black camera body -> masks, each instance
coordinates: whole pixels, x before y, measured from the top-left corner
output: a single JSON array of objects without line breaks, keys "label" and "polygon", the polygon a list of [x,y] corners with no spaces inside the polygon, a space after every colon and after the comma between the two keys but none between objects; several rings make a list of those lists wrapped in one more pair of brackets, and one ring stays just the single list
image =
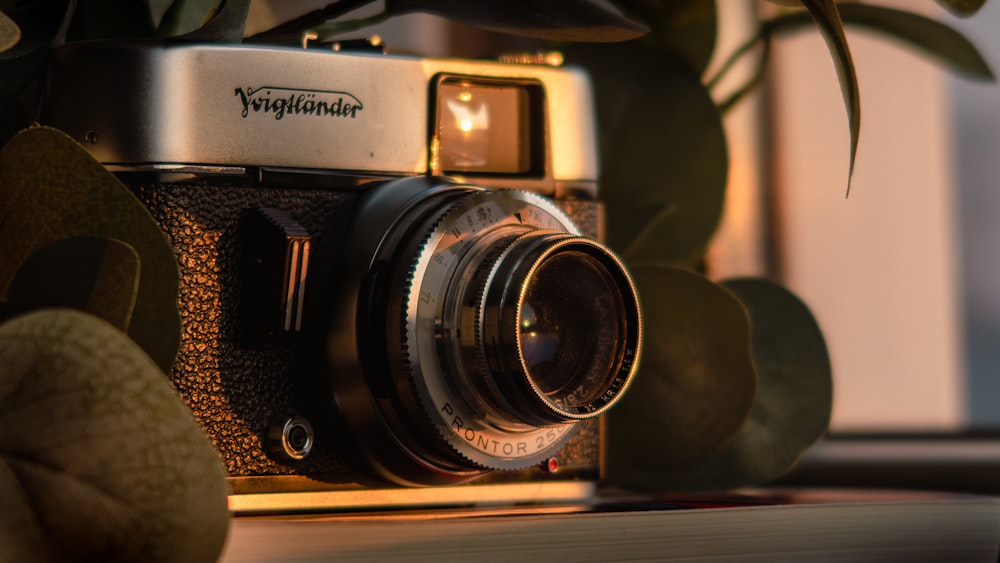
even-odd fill
[{"label": "black camera body", "polygon": [[553,67],[242,46],[115,44],[77,44],[55,51],[41,121],[68,132],[132,188],[162,227],[176,254],[180,275],[181,346],[170,379],[218,450],[231,478],[234,510],[257,511],[426,503],[420,488],[475,482],[476,486],[435,489],[437,501],[529,500],[590,495],[600,464],[599,416],[622,396],[637,368],[641,339],[641,316],[633,283],[621,261],[600,243],[600,204],[596,197],[597,163],[589,84],[579,71]]}]

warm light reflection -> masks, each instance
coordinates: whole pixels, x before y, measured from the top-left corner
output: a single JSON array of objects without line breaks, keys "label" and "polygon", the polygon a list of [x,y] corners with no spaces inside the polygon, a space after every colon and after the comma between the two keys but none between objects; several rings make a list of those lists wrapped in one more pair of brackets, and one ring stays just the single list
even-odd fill
[{"label": "warm light reflection", "polygon": [[455,121],[455,126],[461,131],[465,133],[469,133],[473,131],[484,131],[489,129],[489,108],[485,103],[474,107],[468,103],[471,99],[471,95],[469,96],[470,100],[464,99],[467,92],[463,92],[456,100],[447,100],[447,106]]}]

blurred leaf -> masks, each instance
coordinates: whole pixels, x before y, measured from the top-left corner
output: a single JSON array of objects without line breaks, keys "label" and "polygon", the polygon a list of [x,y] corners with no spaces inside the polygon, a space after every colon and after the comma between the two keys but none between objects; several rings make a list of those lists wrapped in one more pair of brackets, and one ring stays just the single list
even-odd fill
[{"label": "blurred leaf", "polygon": [[205,42],[240,42],[243,37],[250,4],[249,0],[177,0],[164,19],[158,31],[159,35],[177,40]]},{"label": "blurred leaf", "polygon": [[879,6],[860,4],[845,4],[840,6],[841,15],[845,24],[863,27],[887,34],[931,56],[955,71],[969,78],[984,80],[993,80],[994,76],[985,60],[973,44],[960,33],[952,28],[935,20],[917,14]]},{"label": "blurred leaf", "polygon": [[[5,50],[0,59],[21,58],[62,42],[71,16],[76,7],[76,0],[16,0],[0,3],[3,16],[20,30],[21,39],[13,50]],[[8,73],[3,72],[4,80],[2,85],[7,86]],[[8,67],[0,67],[1,71],[6,71]]]},{"label": "blurred leaf", "polygon": [[607,242],[631,262],[660,261],[686,263],[700,256],[718,225],[722,211],[728,163],[724,130],[718,110],[696,73],[690,67],[665,53],[632,43],[598,46],[568,45],[564,51],[568,62],[584,64],[593,74],[600,134],[602,195],[607,209]]},{"label": "blurred leaf", "polygon": [[977,13],[985,4],[987,0],[938,0],[938,4],[944,7],[954,15],[961,17],[968,17]]},{"label": "blurred leaf", "polygon": [[66,134],[47,127],[33,127],[19,133],[0,152],[0,305],[7,300],[15,272],[34,251],[59,240],[81,236],[96,236],[125,241],[139,253],[141,269],[137,298],[128,333],[157,363],[164,371],[169,371],[177,351],[180,335],[180,324],[177,299],[179,276],[173,252],[162,231],[142,203],[116,178]]},{"label": "blurred leaf", "polygon": [[173,4],[175,4],[175,0],[146,0],[148,10],[150,19],[150,23],[153,29],[159,28],[164,17]]},{"label": "blurred leaf", "polygon": [[189,33],[200,28],[211,20],[220,4],[237,4],[236,0],[175,0],[165,14],[157,30],[157,34],[161,37],[172,37]]},{"label": "blurred leaf", "polygon": [[[991,80],[995,78],[986,61],[973,44],[958,31],[936,20],[917,14],[879,6],[853,3],[840,5],[840,15],[845,25],[865,28],[891,37],[930,56],[954,71],[970,79]],[[810,20],[800,13],[793,12],[778,17],[765,23],[766,32],[776,34],[794,31],[810,25]]]},{"label": "blurred leaf", "polygon": [[11,316],[46,308],[71,308],[88,312],[105,320],[123,331],[127,331],[135,303],[140,273],[139,255],[134,248],[120,241],[97,237],[73,237],[47,245],[32,253],[19,269],[11,282],[5,314]]},{"label": "blurred leaf", "polygon": [[242,31],[249,4],[248,0],[151,0],[127,2],[116,0],[88,0],[81,2],[74,19],[73,36],[77,39],[156,39],[173,38],[195,32],[213,21],[220,14],[226,11],[241,13],[236,20],[205,34],[198,40],[213,41],[229,41],[238,42],[242,37]]},{"label": "blurred leaf", "polygon": [[637,38],[648,31],[646,27],[626,17],[606,0],[564,0],[557,2],[546,0],[498,0],[471,2],[467,0],[386,0],[387,12],[391,14],[418,12],[434,14],[460,23],[497,31],[556,41],[614,42]]},{"label": "blurred leaf", "polygon": [[860,129],[861,112],[860,107],[860,98],[856,74],[846,37],[835,0],[801,0],[815,21],[831,52],[837,72],[848,117],[850,140],[850,151],[847,193],[849,195],[854,168]]},{"label": "blurred leaf", "polygon": [[178,399],[164,374],[127,336],[98,318],[72,310],[46,310],[11,319],[0,327],[0,561],[86,561],[131,562],[215,561],[221,552],[228,529],[227,488],[220,460],[186,405]]},{"label": "blurred leaf", "polygon": [[0,50],[0,109],[0,144],[28,125],[36,114],[36,107],[41,99],[44,86],[44,71],[50,48],[63,42],[76,4],[75,0],[8,0],[0,3],[3,15],[11,20],[20,30],[20,40],[7,50]]},{"label": "blurred leaf", "polygon": [[246,29],[248,16],[250,12],[250,0],[218,0],[214,11],[210,19],[197,29],[191,32],[175,38],[187,41],[222,41],[232,43],[238,43],[243,40],[243,33]]},{"label": "blurred leaf", "polygon": [[700,75],[710,62],[716,43],[717,21],[716,0],[616,0],[615,4],[621,7],[625,13],[649,27],[650,32],[643,38],[643,42],[656,48],[664,50],[685,61]]},{"label": "blurred leaf", "polygon": [[717,490],[763,483],[775,479],[791,469],[803,451],[823,435],[828,427],[832,401],[831,367],[823,336],[810,311],[798,298],[777,284],[760,279],[742,279],[723,282],[744,304],[750,316],[753,356],[759,378],[758,394],[751,415],[732,441],[697,465],[671,473],[663,478],[671,491]]},{"label": "blurred leaf", "polygon": [[703,277],[685,270],[661,265],[639,265],[631,268],[643,303],[644,341],[640,371],[619,405],[604,417],[606,477],[611,484],[622,487],[664,491],[668,489],[667,475],[697,463],[729,440],[743,424],[754,403],[757,381],[750,350],[750,327],[746,313],[738,299],[725,289]]},{"label": "blurred leaf", "polygon": [[14,47],[21,40],[21,31],[16,23],[0,10],[0,52],[6,51]]},{"label": "blurred leaf", "polygon": [[[375,2],[377,0],[338,0],[326,5],[322,8],[316,9],[284,22],[272,28],[253,35],[244,40],[248,42],[283,43],[297,44],[301,41],[303,33],[308,30],[319,30],[320,37],[326,37],[338,33],[341,28],[341,23],[332,21],[353,11]],[[387,19],[390,15],[384,11],[371,19],[373,23]],[[355,23],[342,22],[351,30],[356,29]],[[363,22],[368,24],[368,19]]]},{"label": "blurred leaf", "polygon": [[753,72],[743,85],[735,89],[723,100],[718,105],[720,113],[724,115],[741,100],[758,86],[765,76],[770,53],[771,45],[770,37],[763,37],[759,35],[745,43],[730,55],[715,75],[705,83],[710,91],[717,87],[726,73],[732,68],[739,59],[749,54],[759,42],[761,49],[761,53],[756,59]]},{"label": "blurred leaf", "polygon": [[[498,0],[471,2],[464,0],[385,0],[385,13],[376,19],[410,13],[429,13],[460,23],[500,32],[550,40],[599,42],[622,41],[638,37],[649,31],[644,26],[626,17],[606,0],[564,0],[557,2],[542,0]],[[256,41],[274,41],[280,39],[296,39],[307,29],[319,28],[323,37],[337,32],[338,25],[326,23],[359,7],[369,4],[373,0],[342,0],[294,19],[270,30],[257,34],[249,39]]]}]

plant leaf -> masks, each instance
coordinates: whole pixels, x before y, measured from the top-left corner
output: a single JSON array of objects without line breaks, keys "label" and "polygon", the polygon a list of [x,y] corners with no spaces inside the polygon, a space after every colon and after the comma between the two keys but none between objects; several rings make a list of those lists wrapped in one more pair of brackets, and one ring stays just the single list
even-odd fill
[{"label": "plant leaf", "polygon": [[[377,0],[338,0],[317,9],[310,11],[267,30],[254,34],[244,40],[248,42],[281,43],[298,44],[302,39],[303,33],[308,30],[322,29],[321,37],[334,34],[340,29],[339,22],[331,21],[374,2]],[[384,10],[381,15],[373,17],[374,19],[383,20],[389,16]]]},{"label": "plant leaf", "polygon": [[66,134],[52,128],[33,127],[19,133],[0,152],[0,305],[7,300],[14,275],[26,259],[38,249],[63,239],[81,236],[95,236],[125,241],[137,251],[140,257],[141,272],[135,306],[128,333],[157,363],[165,371],[169,371],[177,351],[180,337],[180,322],[177,302],[179,277],[174,254],[164,234],[142,203],[116,178]]},{"label": "plant leaf", "polygon": [[652,261],[687,263],[700,256],[720,221],[725,191],[728,161],[724,130],[718,109],[696,73],[686,64],[665,53],[634,42],[610,45],[569,45],[564,50],[567,61],[585,65],[593,75],[600,133],[602,197],[607,206],[607,242],[633,263]]},{"label": "plant leaf", "polygon": [[[9,21],[6,25],[14,26],[14,30],[6,29],[5,33],[16,31],[21,37],[15,48],[4,52],[0,60],[20,59],[28,55],[42,51],[65,40],[66,28],[76,8],[76,0],[17,0],[13,2],[0,2],[3,17]],[[0,67],[0,69],[7,71],[10,67]],[[9,85],[5,79],[3,86]]]},{"label": "plant leaf", "polygon": [[140,268],[138,253],[128,244],[112,239],[97,237],[74,237],[55,242],[33,252],[21,266],[11,282],[5,314],[13,316],[44,308],[70,308],[88,312],[103,319],[123,331],[127,331],[135,303],[139,280]]},{"label": "plant leaf", "polygon": [[828,428],[832,399],[831,367],[823,336],[810,311],[798,298],[779,285],[760,279],[727,280],[722,284],[740,298],[750,315],[753,356],[759,378],[758,394],[750,417],[732,440],[697,465],[663,476],[672,491],[717,490],[768,482],[784,474],[793,466],[803,451],[823,435]]},{"label": "plant leaf", "polygon": [[955,29],[933,19],[917,14],[880,6],[861,4],[842,4],[839,9],[845,24],[858,26],[881,32],[929,55],[954,71],[968,78],[980,80],[994,80],[994,76],[988,64],[973,44]]},{"label": "plant leaf", "polygon": [[700,75],[710,62],[716,44],[717,22],[717,10],[715,0],[616,0],[615,4],[622,8],[624,12],[651,29],[643,38],[643,42],[652,47],[664,50],[685,61]]},{"label": "plant leaf", "polygon": [[[840,15],[845,25],[868,29],[900,41],[905,45],[923,52],[955,72],[967,78],[977,80],[994,80],[995,76],[984,58],[973,44],[958,31],[936,20],[917,14],[874,5],[849,3],[840,5]],[[792,12],[775,18],[764,25],[768,33],[786,33],[808,26],[812,21],[803,14]]]},{"label": "plant leaf", "polygon": [[544,0],[519,0],[470,2],[466,0],[386,0],[387,12],[391,14],[418,12],[434,14],[457,22],[490,30],[556,41],[614,42],[637,38],[648,31],[646,27],[626,17],[611,4],[601,0],[563,0],[559,2]]},{"label": "plant leaf", "polygon": [[803,4],[815,21],[830,50],[837,72],[848,117],[850,138],[850,154],[847,193],[849,195],[854,168],[860,131],[861,112],[858,82],[853,62],[842,23],[835,0],[801,0]]},{"label": "plant leaf", "polygon": [[175,40],[206,42],[240,42],[243,37],[250,5],[249,0],[177,0],[158,31],[161,37],[169,37]]},{"label": "plant leaf", "polygon": [[76,0],[15,0],[0,3],[4,16],[19,29],[20,39],[6,50],[0,49],[0,108],[0,145],[28,125],[34,116],[44,88],[44,71],[50,48],[65,41],[67,31],[76,4]]},{"label": "plant leaf", "polygon": [[[470,2],[463,0],[385,0],[385,12],[371,19],[381,20],[392,16],[419,12],[432,14],[460,23],[500,32],[556,41],[579,41],[600,42],[621,41],[639,37],[649,30],[621,14],[615,7],[605,0],[564,0],[556,3],[543,0],[523,0]],[[374,0],[341,0],[303,15],[269,30],[253,35],[249,40],[268,42],[298,40],[304,30],[320,28],[325,36],[342,28],[329,21],[370,3]]]},{"label": "plant leaf", "polygon": [[16,23],[0,10],[0,52],[6,51],[17,45],[21,38],[21,31]]},{"label": "plant leaf", "polygon": [[172,5],[176,3],[175,0],[146,0],[147,9],[149,13],[150,23],[153,29],[159,28],[164,17]]},{"label": "plant leaf", "polygon": [[100,319],[77,311],[52,309],[20,316],[0,326],[0,561],[215,561],[222,549],[228,528],[227,487],[219,459],[186,405],[178,399],[164,374],[128,337]]},{"label": "plant leaf", "polygon": [[239,4],[234,0],[174,0],[157,27],[157,35],[164,38],[182,35],[192,32],[200,28],[210,21],[222,4]]},{"label": "plant leaf", "polygon": [[[197,34],[191,40],[239,42],[249,6],[248,0],[147,0],[139,2],[121,2],[117,0],[89,0],[81,3],[74,20],[75,36],[80,39],[162,39]],[[199,30],[210,25],[210,29],[198,34]]]},{"label": "plant leaf", "polygon": [[961,17],[968,17],[977,13],[985,4],[987,0],[938,0],[938,3],[954,15]]},{"label": "plant leaf", "polygon": [[701,276],[685,270],[663,265],[650,264],[631,267],[644,307],[644,344],[640,370],[626,395],[604,418],[605,456],[605,476],[612,485],[633,489],[665,491],[671,486],[663,477],[696,464],[728,441],[743,424],[754,403],[757,379],[750,352],[750,328],[745,310],[737,298],[725,289]]}]

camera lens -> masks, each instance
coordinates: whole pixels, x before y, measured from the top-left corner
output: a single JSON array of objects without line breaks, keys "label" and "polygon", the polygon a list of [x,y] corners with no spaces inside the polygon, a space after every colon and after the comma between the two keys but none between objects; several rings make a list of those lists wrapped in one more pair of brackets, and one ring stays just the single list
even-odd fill
[{"label": "camera lens", "polygon": [[448,444],[447,453],[491,470],[532,466],[557,450],[574,431],[576,422],[595,417],[611,407],[630,383],[637,359],[640,337],[640,315],[634,286],[622,262],[598,242],[580,235],[576,226],[548,200],[531,193],[503,190],[470,194],[436,218],[417,252],[404,299],[405,326],[399,347],[404,351],[409,386],[415,390],[420,408]]},{"label": "camera lens", "polygon": [[494,260],[486,253],[490,275],[481,282],[481,300],[465,308],[463,325],[475,324],[474,340],[463,334],[466,363],[480,363],[478,369],[449,366],[454,372],[468,374],[470,386],[481,389],[481,407],[507,422],[543,425],[567,423],[597,416],[610,407],[629,383],[638,342],[639,313],[631,281],[619,260],[596,241],[566,233],[532,229],[514,238]]},{"label": "camera lens", "polygon": [[[585,420],[596,417],[615,404],[628,387],[637,368],[641,339],[641,316],[635,287],[622,261],[600,243],[584,236],[577,225],[549,199],[530,192],[487,189],[448,183],[430,186],[425,194],[404,191],[422,181],[415,179],[388,183],[365,207],[371,217],[384,212],[384,220],[361,216],[362,224],[379,226],[373,255],[358,254],[367,272],[348,294],[359,296],[354,314],[330,334],[337,403],[376,470],[400,483],[435,484],[464,481],[488,470],[507,470],[533,467],[558,453]],[[356,342],[362,370],[353,369],[350,356],[338,356]],[[393,202],[407,208],[392,214]],[[349,240],[348,249],[362,248]]]},{"label": "camera lens", "polygon": [[603,265],[583,251],[567,251],[553,256],[542,262],[527,286],[520,314],[520,347],[527,374],[541,393],[555,404],[573,408],[593,403],[610,384],[607,378],[614,373],[613,364],[623,319],[613,318],[614,312],[624,310],[623,300],[617,285]]}]

